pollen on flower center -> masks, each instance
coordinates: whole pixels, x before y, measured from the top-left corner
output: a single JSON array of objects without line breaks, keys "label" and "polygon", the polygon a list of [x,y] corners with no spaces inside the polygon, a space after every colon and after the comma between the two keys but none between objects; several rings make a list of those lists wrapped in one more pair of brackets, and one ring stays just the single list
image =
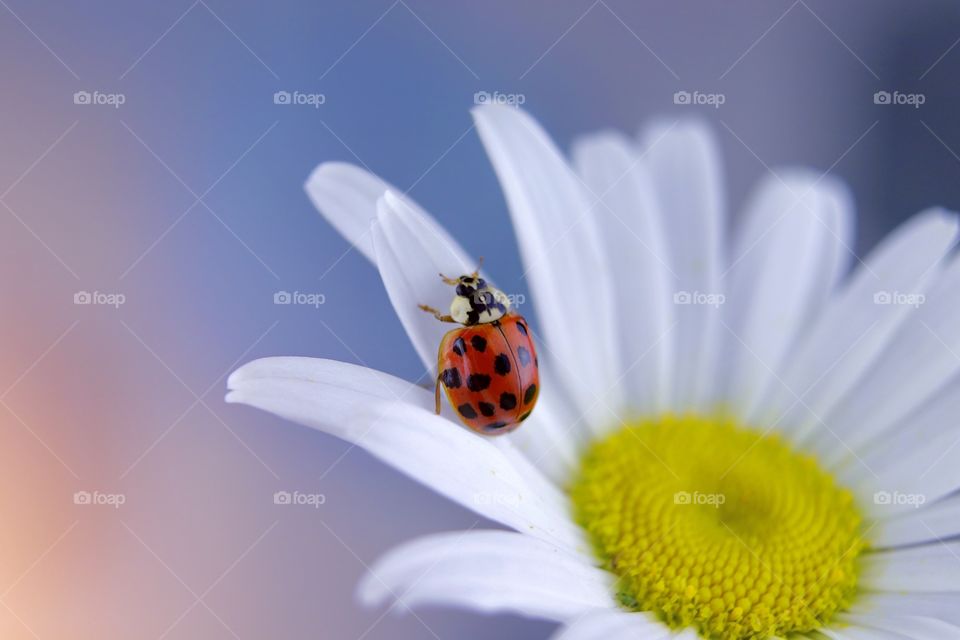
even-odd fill
[{"label": "pollen on flower center", "polygon": [[666,416],[633,423],[589,446],[570,491],[579,523],[586,529],[608,569],[618,576],[618,599],[626,609],[657,613],[671,628],[694,627],[704,637],[726,640],[760,639],[820,629],[856,596],[859,556],[865,545],[861,516],[849,492],[837,486],[812,458],[799,454],[775,436],[758,434],[724,418]]}]

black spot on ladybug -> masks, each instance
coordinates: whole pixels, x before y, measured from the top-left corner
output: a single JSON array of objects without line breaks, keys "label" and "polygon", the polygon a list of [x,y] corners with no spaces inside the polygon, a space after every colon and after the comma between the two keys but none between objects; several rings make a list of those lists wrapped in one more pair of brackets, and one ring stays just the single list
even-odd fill
[{"label": "black spot on ladybug", "polygon": [[465,341],[461,338],[457,338],[454,342],[452,348],[453,352],[462,357],[466,351],[466,346]]},{"label": "black spot on ladybug", "polygon": [[529,404],[534,398],[537,392],[537,388],[536,384],[530,384],[527,388],[524,394],[524,404]]},{"label": "black spot on ladybug", "polygon": [[529,351],[524,347],[521,346],[517,348],[517,357],[521,365],[525,367],[531,362],[531,357]]},{"label": "black spot on ladybug", "polygon": [[528,411],[519,417],[518,421],[521,422],[525,421],[530,415],[531,415],[532,411]]},{"label": "black spot on ladybug", "polygon": [[467,379],[467,387],[472,391],[481,391],[486,389],[489,387],[491,380],[490,376],[485,374],[470,374]]},{"label": "black spot on ladybug", "polygon": [[528,335],[528,331],[527,328],[524,323],[520,322],[516,322],[516,326],[520,333],[524,335],[524,336]]},{"label": "black spot on ladybug", "polygon": [[539,363],[538,356],[536,356],[534,361],[535,363],[535,367],[537,368],[539,367]]},{"label": "black spot on ladybug", "polygon": [[441,380],[445,387],[449,389],[455,389],[461,386],[462,382],[459,370],[455,368],[449,368],[442,371],[441,376]]},{"label": "black spot on ladybug", "polygon": [[510,359],[506,354],[501,353],[496,356],[494,360],[494,369],[497,374],[503,376],[509,374],[511,370]]},{"label": "black spot on ladybug", "polygon": [[471,339],[471,344],[474,349],[479,352],[484,352],[486,348],[487,344],[486,339],[479,335],[474,335]]},{"label": "black spot on ladybug", "polygon": [[490,417],[494,415],[496,407],[491,403],[483,402],[478,402],[479,409],[481,414],[486,417]]},{"label": "black spot on ladybug", "polygon": [[473,419],[477,418],[477,414],[474,408],[468,402],[457,407],[457,410],[460,415],[467,419]]},{"label": "black spot on ladybug", "polygon": [[516,407],[517,401],[516,396],[512,393],[507,392],[503,392],[500,397],[499,404],[502,409],[508,411]]},{"label": "black spot on ladybug", "polygon": [[507,423],[503,422],[496,422],[485,426],[483,430],[490,432],[499,430],[507,426]]}]

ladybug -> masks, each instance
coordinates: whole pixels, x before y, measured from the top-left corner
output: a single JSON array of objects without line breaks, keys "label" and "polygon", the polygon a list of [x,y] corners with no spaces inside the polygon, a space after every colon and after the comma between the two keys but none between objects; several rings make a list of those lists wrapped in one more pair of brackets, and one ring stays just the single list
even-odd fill
[{"label": "ladybug", "polygon": [[503,292],[489,285],[476,272],[453,279],[440,275],[445,283],[456,288],[448,316],[427,305],[418,305],[421,309],[434,315],[439,321],[463,325],[444,334],[439,347],[435,398],[437,415],[441,411],[440,387],[444,387],[448,400],[466,426],[478,433],[496,435],[513,431],[530,415],[537,401],[539,390],[538,358],[525,318],[511,311],[509,299]]}]

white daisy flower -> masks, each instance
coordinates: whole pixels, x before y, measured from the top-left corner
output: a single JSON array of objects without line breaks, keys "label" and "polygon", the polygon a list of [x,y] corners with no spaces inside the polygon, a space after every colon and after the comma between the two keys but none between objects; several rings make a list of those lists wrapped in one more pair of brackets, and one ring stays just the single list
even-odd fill
[{"label": "white daisy flower", "polygon": [[[377,562],[358,590],[365,603],[447,604],[485,611],[507,611],[558,621],[562,640],[684,637],[745,638],[920,639],[960,638],[960,321],[960,261],[950,255],[959,231],[955,215],[933,208],[906,222],[863,260],[852,260],[853,208],[846,187],[831,178],[797,169],[766,177],[755,191],[730,239],[716,142],[697,122],[650,128],[638,142],[612,132],[588,136],[575,145],[572,168],[534,120],[517,108],[485,105],[473,116],[506,195],[528,275],[541,363],[542,394],[531,418],[515,433],[495,438],[479,436],[461,426],[449,408],[435,416],[433,392],[384,373],[341,362],[296,357],[268,358],[247,364],[230,376],[228,401],[248,404],[350,441],[447,497],[510,529],[434,534],[401,546]],[[470,273],[477,264],[428,214],[392,186],[352,165],[322,164],[305,185],[316,206],[379,270],[391,302],[431,376],[436,377],[437,347],[448,328],[417,308],[419,302],[444,308],[452,292],[436,275]]]}]

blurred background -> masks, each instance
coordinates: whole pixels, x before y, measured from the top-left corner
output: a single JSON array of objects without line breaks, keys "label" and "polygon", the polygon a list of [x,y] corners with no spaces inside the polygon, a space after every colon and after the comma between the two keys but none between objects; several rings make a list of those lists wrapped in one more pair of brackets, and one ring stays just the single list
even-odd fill
[{"label": "blurred background", "polygon": [[[758,2],[586,0],[462,3],[419,0],[232,2],[219,0],[44,2],[0,0],[0,295],[0,510],[0,638],[192,639],[243,638],[546,638],[552,626],[524,619],[431,609],[401,616],[359,608],[352,593],[367,564],[399,542],[433,531],[489,526],[343,442],[242,406],[224,405],[225,375],[240,363],[266,355],[293,354],[343,359],[416,380],[423,370],[393,314],[375,270],[315,213],[301,188],[306,175],[321,161],[342,160],[364,165],[410,193],[486,263],[505,290],[527,292],[504,202],[468,114],[477,99],[521,101],[567,149],[576,135],[607,126],[632,132],[650,118],[704,117],[714,125],[726,164],[729,205],[734,212],[767,168],[799,163],[827,171],[851,184],[860,215],[857,250],[861,255],[902,219],[930,203],[960,208],[960,45],[960,8],[955,3],[809,0]],[[323,495],[319,505],[276,505],[277,490]],[[313,294],[318,304],[273,304],[277,292]]]}]

